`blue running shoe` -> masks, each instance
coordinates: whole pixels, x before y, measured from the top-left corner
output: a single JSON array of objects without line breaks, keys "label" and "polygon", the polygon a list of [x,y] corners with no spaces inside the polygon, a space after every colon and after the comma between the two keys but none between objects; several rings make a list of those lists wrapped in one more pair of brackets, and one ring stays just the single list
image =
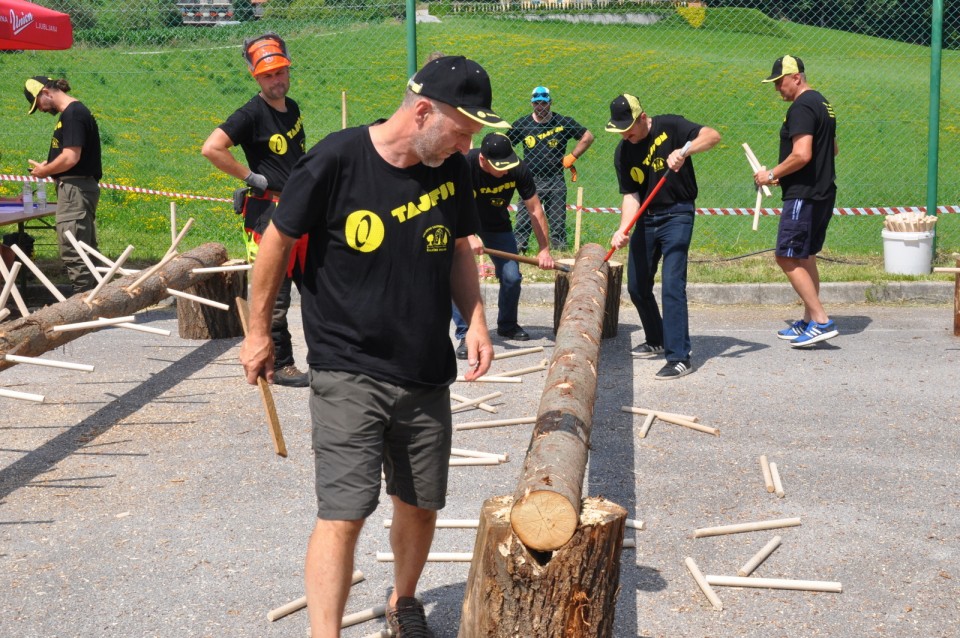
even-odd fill
[{"label": "blue running shoe", "polygon": [[796,321],[790,326],[777,332],[777,336],[779,339],[792,341],[804,333],[809,323],[801,319]]},{"label": "blue running shoe", "polygon": [[791,341],[791,347],[796,348],[802,348],[809,347],[819,342],[833,338],[839,334],[834,321],[830,320],[822,324],[812,321],[808,325],[804,333]]}]

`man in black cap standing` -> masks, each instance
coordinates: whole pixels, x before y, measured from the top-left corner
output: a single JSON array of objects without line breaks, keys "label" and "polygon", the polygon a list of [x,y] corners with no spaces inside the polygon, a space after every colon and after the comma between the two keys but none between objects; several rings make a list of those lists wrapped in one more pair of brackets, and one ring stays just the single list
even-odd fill
[{"label": "man in black cap standing", "polygon": [[[622,94],[612,101],[606,131],[619,134],[622,138],[615,151],[615,166],[623,199],[621,222],[610,243],[618,250],[629,243],[628,270],[628,291],[641,319],[646,341],[632,351],[634,356],[665,354],[666,363],[654,378],[660,380],[676,379],[693,372],[686,291],[688,254],[692,236],[698,190],[693,164],[688,156],[712,149],[722,138],[716,130],[690,121],[678,115],[647,116],[637,96]],[[655,276],[662,258],[662,317],[653,291]],[[643,201],[652,194],[663,178],[662,184],[629,236],[627,232]]]},{"label": "man in black cap standing", "polygon": [[[243,54],[251,74],[260,86],[260,91],[209,135],[202,148],[202,154],[221,171],[244,181],[249,186],[241,191],[236,199],[244,219],[244,236],[249,260],[255,260],[260,239],[269,223],[287,179],[297,161],[306,153],[303,121],[298,104],[287,96],[290,88],[290,60],[284,41],[274,32],[244,41]],[[295,250],[275,303],[272,326],[275,354],[274,384],[294,387],[307,387],[307,374],[296,367],[287,315],[291,301],[293,277],[299,267],[298,258],[305,249],[305,238]],[[236,145],[240,145],[246,160],[246,165],[238,161],[229,149]]]},{"label": "man in black cap standing", "polygon": [[468,382],[487,372],[492,355],[469,237],[479,230],[465,151],[483,126],[508,127],[491,109],[492,93],[489,77],[479,64],[458,55],[431,60],[409,81],[401,106],[383,123],[333,132],[311,149],[292,172],[270,226],[264,232],[253,274],[250,327],[239,353],[250,384],[273,376],[270,313],[293,245],[304,233],[309,235],[302,291],[302,313],[308,351],[318,512],[308,547],[305,572],[306,592],[313,638],[337,637],[350,585],[356,543],[365,519],[376,509],[383,471],[393,507],[392,543],[395,579],[387,610],[388,623],[395,636],[432,636],[414,592],[432,542],[437,510],[444,507],[452,430],[449,387],[457,374],[457,363],[448,333],[452,298],[467,321]]},{"label": "man in black cap standing", "polygon": [[96,211],[100,194],[99,181],[102,177],[101,143],[96,119],[84,104],[68,94],[71,88],[66,79],[53,79],[43,76],[35,76],[25,82],[24,96],[31,105],[28,115],[37,110],[60,117],[53,133],[46,162],[30,161],[32,177],[42,178],[53,177],[57,187],[56,224],[60,257],[66,268],[74,293],[92,290],[98,282],[66,236],[67,230],[78,240],[96,248]]},{"label": "man in black cap standing", "polygon": [[[512,230],[508,207],[515,191],[519,192],[521,199],[529,212],[539,249],[537,256],[540,269],[553,269],[554,262],[550,253],[549,230],[532,175],[525,162],[517,157],[507,136],[497,131],[484,136],[480,149],[473,149],[467,154],[480,223],[479,240],[470,236],[471,246],[476,254],[482,254],[484,247],[512,254],[518,254],[516,239]],[[497,334],[507,338],[522,341],[529,340],[529,335],[518,323],[518,310],[522,277],[517,262],[491,255],[499,283]],[[455,336],[458,341],[457,354],[458,359],[467,359],[466,337],[467,325],[454,306],[453,317],[456,328]]]},{"label": "man in black cap standing", "polygon": [[804,305],[804,316],[777,333],[778,338],[788,340],[793,348],[805,348],[839,335],[836,325],[828,316],[819,298],[820,281],[816,256],[823,246],[836,199],[835,170],[834,158],[838,152],[835,113],[827,99],[807,83],[803,61],[788,55],[775,60],[771,75],[761,82],[772,82],[784,101],[791,102],[780,131],[779,163],[771,169],[762,168],[753,176],[757,186],[780,184],[782,190],[783,210],[779,222],[775,258]]}]

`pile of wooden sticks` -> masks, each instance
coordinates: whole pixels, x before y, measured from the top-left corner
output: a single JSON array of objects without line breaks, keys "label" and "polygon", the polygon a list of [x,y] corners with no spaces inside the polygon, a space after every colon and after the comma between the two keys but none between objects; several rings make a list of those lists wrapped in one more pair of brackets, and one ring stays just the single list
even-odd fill
[{"label": "pile of wooden sticks", "polygon": [[929,232],[933,230],[938,218],[931,215],[924,215],[920,213],[896,213],[898,214],[888,215],[884,220],[884,229],[893,232]]}]

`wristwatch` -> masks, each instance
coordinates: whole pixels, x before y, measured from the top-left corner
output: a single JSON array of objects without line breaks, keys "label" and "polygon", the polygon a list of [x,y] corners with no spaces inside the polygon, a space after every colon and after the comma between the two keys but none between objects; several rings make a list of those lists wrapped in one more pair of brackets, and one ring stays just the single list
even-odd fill
[{"label": "wristwatch", "polygon": [[771,183],[776,181],[774,176],[774,172],[772,170],[768,172],[768,179]]}]

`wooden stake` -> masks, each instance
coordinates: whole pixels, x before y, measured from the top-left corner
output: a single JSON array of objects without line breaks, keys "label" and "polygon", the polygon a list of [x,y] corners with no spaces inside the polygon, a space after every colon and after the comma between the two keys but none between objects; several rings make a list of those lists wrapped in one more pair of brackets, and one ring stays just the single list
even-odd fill
[{"label": "wooden stake", "polygon": [[643,521],[632,519],[625,519],[625,527],[638,530],[646,530],[645,522]]},{"label": "wooden stake", "polygon": [[190,300],[202,304],[217,308],[228,312],[231,308],[226,304],[201,297],[188,293],[167,288],[166,291],[170,295]]},{"label": "wooden stake", "polygon": [[472,458],[493,458],[498,460],[501,462],[507,462],[510,457],[506,454],[501,454],[458,448],[451,448],[450,455]]},{"label": "wooden stake", "polygon": [[44,396],[42,395],[27,393],[0,388],[0,397],[3,397],[21,400],[25,400],[37,402],[44,402]]},{"label": "wooden stake", "polygon": [[71,324],[65,324],[51,327],[54,332],[62,332],[87,329],[92,328],[100,328],[118,324],[132,322],[135,318],[132,316],[123,316],[125,317],[107,318],[99,318],[93,321],[82,322]]},{"label": "wooden stake", "polygon": [[194,222],[194,218],[189,218],[179,234],[173,239],[172,244],[166,253],[167,255],[176,254],[178,246],[192,226]]},{"label": "wooden stake", "polygon": [[[742,145],[745,151],[749,163],[754,172],[755,173],[761,170],[762,166],[750,147],[748,143],[743,143]],[[761,187],[764,195],[770,197],[772,193],[767,185]]]},{"label": "wooden stake", "polygon": [[738,571],[738,576],[743,577],[749,576],[781,543],[781,538],[778,534],[770,541],[746,563]]},{"label": "wooden stake", "polygon": [[784,498],[785,494],[778,469],[776,463],[771,462],[769,465],[771,476],[774,486],[774,490],[778,498]]},{"label": "wooden stake", "polygon": [[[430,552],[427,556],[427,562],[470,562],[473,556],[473,552]],[[376,560],[380,562],[392,562],[395,560],[393,552],[376,552]]]},{"label": "wooden stake", "polygon": [[711,575],[704,576],[708,584],[715,586],[721,586],[777,589],[842,593],[842,584],[838,582],[778,579]]},{"label": "wooden stake", "polygon": [[775,488],[772,477],[769,463],[766,455],[760,455],[760,463],[766,490],[769,493],[773,493]]},{"label": "wooden stake", "polygon": [[[479,407],[487,401],[502,396],[502,392],[497,391],[474,399],[465,399],[460,403],[451,407],[451,412],[454,413],[464,410],[471,407]],[[496,413],[498,409],[488,405],[488,410]],[[454,398],[452,394],[450,398]]]},{"label": "wooden stake", "polygon": [[[473,383],[522,383],[522,379],[517,377],[491,376],[482,376],[470,381]],[[465,376],[461,375],[455,379],[459,382],[466,382]]]},{"label": "wooden stake", "polygon": [[457,458],[451,457],[448,462],[449,467],[468,466],[483,466],[498,465],[502,462],[498,459],[493,457],[477,458]]},{"label": "wooden stake", "polygon": [[25,265],[26,265],[53,295],[59,301],[66,301],[66,298],[57,288],[28,257],[17,244],[13,244],[11,248]]},{"label": "wooden stake", "polygon": [[[258,378],[258,384],[267,419],[269,429],[274,445],[276,454],[286,458],[287,451],[271,390],[267,381],[262,376]],[[236,303],[244,334],[247,334],[249,319],[249,310],[246,299],[237,296]]]},{"label": "wooden stake", "polygon": [[252,270],[252,264],[236,264],[236,265],[194,268],[191,272],[198,273],[208,273],[231,272],[237,271]]},{"label": "wooden stake", "polygon": [[535,372],[543,371],[547,369],[549,362],[547,359],[543,359],[538,365],[514,370],[506,372],[502,372],[497,376],[504,377],[513,377]]},{"label": "wooden stake", "polygon": [[752,230],[757,232],[759,225],[760,216],[761,212],[763,192],[762,192],[761,188],[757,188],[757,193],[752,225]]},{"label": "wooden stake", "polygon": [[10,310],[4,307],[0,307],[0,321],[4,320],[5,318],[11,314]]},{"label": "wooden stake", "polygon": [[800,525],[802,520],[798,517],[792,518],[753,522],[706,528],[701,528],[694,531],[694,537],[699,538],[712,536],[766,530]]},{"label": "wooden stake", "polygon": [[98,285],[89,293],[85,299],[86,304],[90,304],[100,290],[110,281],[126,260],[134,248],[132,244],[128,246],[118,259],[109,269],[105,275],[100,279],[98,275]]},{"label": "wooden stake", "polygon": [[576,210],[575,234],[574,253],[578,252],[580,247],[583,204],[583,187],[578,187],[577,191]]},{"label": "wooden stake", "polygon": [[172,332],[170,330],[155,328],[134,323],[120,323],[113,326],[119,328],[126,329],[165,336],[169,336]]},{"label": "wooden stake", "polygon": [[[475,407],[491,413],[497,413],[498,409],[484,402],[475,404]],[[471,400],[463,395],[457,394],[451,392],[449,397],[453,400],[462,403],[469,403]],[[497,391],[496,395],[500,396],[503,394]],[[455,404],[452,408],[458,407]]]},{"label": "wooden stake", "polygon": [[347,128],[347,92],[344,88],[341,93],[341,119],[342,129]]},{"label": "wooden stake", "polygon": [[[656,411],[652,411],[658,419],[674,424],[698,431],[718,436],[720,434],[719,429],[709,426],[702,425],[680,415],[673,415]],[[646,409],[624,406],[620,409],[625,412],[643,414],[649,415],[651,411]]]},{"label": "wooden stake", "polygon": [[176,242],[177,234],[177,226],[176,203],[172,201],[170,203],[170,219],[171,241],[172,244]]},{"label": "wooden stake", "polygon": [[679,414],[643,408],[639,408],[628,406],[622,406],[621,411],[629,413],[645,415],[653,414],[662,420],[679,419],[694,422],[698,422],[700,417]]},{"label": "wooden stake", "polygon": [[67,229],[64,234],[88,269],[92,274],[99,284],[101,280],[101,276],[94,265],[90,260],[86,253],[79,244],[78,240],[76,239],[71,231]]},{"label": "wooden stake", "polygon": [[536,417],[520,417],[516,418],[488,421],[481,421],[454,425],[453,430],[463,430],[489,428],[536,423]]},{"label": "wooden stake", "polygon": [[690,572],[696,583],[716,611],[722,611],[723,606],[721,601],[711,587],[693,559],[690,557],[686,557],[684,562],[689,572]]},{"label": "wooden stake", "polygon": [[638,434],[639,438],[645,438],[653,422],[656,418],[656,413],[649,413],[646,417],[642,426]]},{"label": "wooden stake", "polygon": [[94,371],[94,366],[90,365],[65,362],[10,354],[6,354],[4,358],[8,361],[19,363],[81,371],[90,372]]},{"label": "wooden stake", "polygon": [[[307,601],[306,596],[304,596],[268,612],[267,616],[268,620],[273,621],[283,617],[306,607]],[[364,580],[364,575],[359,569],[353,572],[351,585],[354,585]]]},{"label": "wooden stake", "polygon": [[492,360],[497,360],[534,353],[541,352],[544,350],[544,346],[536,346],[534,347],[503,351],[494,355]]},{"label": "wooden stake", "polygon": [[23,317],[28,316],[29,312],[25,305],[23,300],[16,288],[15,281],[18,274],[21,268],[21,262],[15,261],[8,272],[0,259],[0,265],[4,270],[3,274],[5,281],[4,286],[0,295],[0,308],[5,308],[9,297],[11,293],[15,293],[14,295],[15,301]]},{"label": "wooden stake", "polygon": [[341,623],[341,628],[345,628],[384,616],[386,612],[386,604],[375,606],[362,611],[352,613],[343,617]]},{"label": "wooden stake", "polygon": [[939,273],[960,273],[960,268],[956,267],[935,267],[932,272]]},{"label": "wooden stake", "polygon": [[177,253],[169,253],[162,258],[160,262],[142,272],[140,276],[126,288],[127,292],[131,293],[145,281],[157,272],[176,257]]},{"label": "wooden stake", "polygon": [[[87,253],[95,257],[108,266],[112,266],[114,262],[81,240],[78,243]],[[125,275],[134,274],[140,271],[136,269],[126,269],[120,268],[119,270],[120,274]]]}]

